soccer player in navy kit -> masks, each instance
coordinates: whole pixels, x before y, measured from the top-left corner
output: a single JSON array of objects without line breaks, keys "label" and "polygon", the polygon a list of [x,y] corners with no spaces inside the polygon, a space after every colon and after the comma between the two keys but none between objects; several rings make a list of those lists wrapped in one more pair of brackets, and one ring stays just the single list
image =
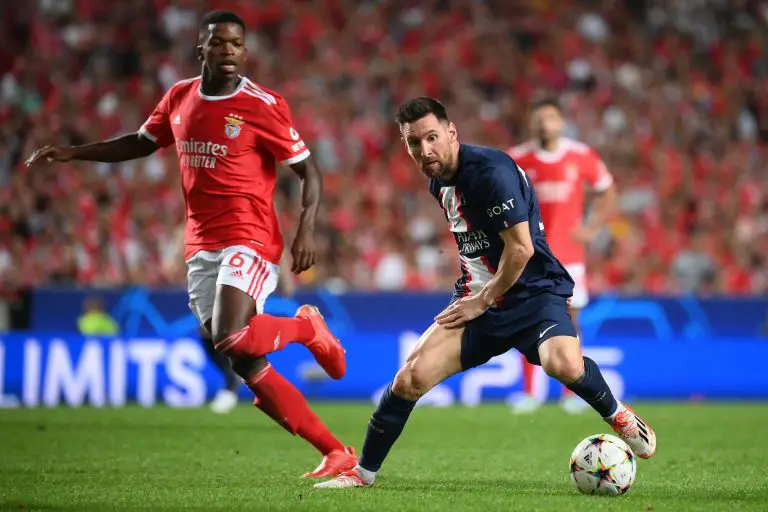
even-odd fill
[{"label": "soccer player in navy kit", "polygon": [[535,193],[525,174],[509,155],[496,149],[459,143],[455,125],[449,120],[442,104],[436,99],[421,97],[406,101],[398,111],[397,122],[409,153],[429,180],[431,192],[443,209],[458,247],[462,271],[450,303],[435,319],[435,323],[424,333],[384,394],[370,421],[359,465],[329,481],[316,484],[318,488],[366,487],[373,485],[376,473],[402,430],[417,400],[442,381],[455,374],[483,364],[495,356],[515,348],[590,404],[630,446],[639,457],[648,458],[654,454],[656,446],[655,433],[633,410],[615,399],[595,363],[582,355],[581,347],[568,311],[567,302],[573,291],[573,280],[548,248]]}]

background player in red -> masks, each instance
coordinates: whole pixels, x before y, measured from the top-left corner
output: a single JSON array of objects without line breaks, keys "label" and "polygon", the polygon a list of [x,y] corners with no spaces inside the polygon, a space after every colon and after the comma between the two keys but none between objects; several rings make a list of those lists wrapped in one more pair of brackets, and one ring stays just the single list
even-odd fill
[{"label": "background player in red", "polygon": [[[562,136],[565,124],[559,104],[553,99],[545,99],[534,104],[531,115],[531,140],[510,149],[509,153],[525,171],[533,182],[539,202],[547,240],[554,254],[564,265],[574,280],[575,284],[570,310],[573,323],[578,330],[580,310],[588,304],[585,246],[589,245],[604,226],[616,203],[616,192],[612,176],[596,151],[584,144]],[[531,412],[537,409],[545,398],[548,383],[546,376],[523,358],[524,394],[513,401],[513,411],[520,413]],[[587,404],[564,388],[562,403],[566,411],[576,413],[588,408]],[[585,219],[585,193],[588,189],[596,195],[591,202],[589,216]]]},{"label": "background player in red", "polygon": [[231,11],[214,11],[202,17],[197,55],[202,65],[201,76],[181,81],[171,87],[138,132],[105,141],[76,147],[45,147],[38,150],[26,161],[29,166],[40,160],[65,162],[71,160],[118,162],[145,157],[161,148],[176,144],[186,206],[185,252],[190,308],[210,334],[217,349],[231,359],[233,368],[255,395],[254,404],[292,434],[303,437],[324,455],[322,463],[309,477],[331,476],[356,465],[355,453],[336,439],[312,411],[298,389],[275,371],[264,356],[294,341],[305,345],[330,377],[340,379],[346,371],[344,351],[338,340],[331,334],[316,307],[303,305],[292,319],[263,315],[263,303],[276,287],[283,245],[273,201],[277,161],[292,168],[303,181],[302,212],[291,252],[293,259],[292,271],[299,274],[314,265],[315,251],[313,235],[322,186],[321,175],[308,150],[292,123],[290,110],[283,98],[238,74],[246,58],[244,22]]}]

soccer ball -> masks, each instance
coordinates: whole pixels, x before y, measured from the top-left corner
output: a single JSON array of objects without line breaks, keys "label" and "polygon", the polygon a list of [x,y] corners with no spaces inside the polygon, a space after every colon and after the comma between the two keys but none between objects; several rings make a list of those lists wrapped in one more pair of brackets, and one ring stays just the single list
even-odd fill
[{"label": "soccer ball", "polygon": [[570,459],[570,465],[571,479],[575,487],[585,494],[594,494],[608,496],[617,496],[626,493],[633,484],[636,474],[636,463],[635,456],[628,445],[620,439],[612,435],[604,434],[588,436],[575,447]]}]

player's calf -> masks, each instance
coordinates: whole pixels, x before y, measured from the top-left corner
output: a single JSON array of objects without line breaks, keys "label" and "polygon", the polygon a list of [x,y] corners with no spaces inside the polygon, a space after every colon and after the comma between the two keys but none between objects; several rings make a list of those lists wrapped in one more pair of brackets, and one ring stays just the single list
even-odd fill
[{"label": "player's calf", "polygon": [[434,324],[422,336],[396,377],[392,385],[388,386],[370,420],[359,464],[365,474],[373,478],[401,433],[418,399],[446,378],[461,371],[461,340],[464,329],[449,329]]},{"label": "player's calf", "polygon": [[557,336],[546,341],[539,348],[539,354],[542,365],[547,373],[556,378],[572,391],[586,402],[604,418],[609,417],[617,411],[618,404],[595,362],[589,358],[582,356],[579,343],[576,338],[567,336]]},{"label": "player's calf", "polygon": [[[640,458],[650,458],[656,451],[656,435],[652,428],[629,407],[620,403],[616,400],[604,379],[597,364],[589,358],[582,356],[580,365],[569,351],[554,348],[541,357],[545,370],[549,374],[557,378],[598,412],[612,428],[632,449]],[[577,379],[571,380],[575,375],[579,375]],[[581,366],[581,375],[577,374]]]},{"label": "player's calf", "polygon": [[402,432],[408,419],[416,404],[416,400],[411,400],[396,394],[391,384],[385,390],[376,409],[373,413],[369,421],[367,434],[363,446],[362,455],[359,464],[373,475],[379,470],[390,450]]},{"label": "player's calf", "polygon": [[263,356],[282,349],[290,342],[306,343],[314,338],[315,332],[311,322],[305,318],[285,318],[262,314],[252,316],[246,325],[242,327],[229,327],[214,329],[214,342],[216,349],[231,358],[256,357]]},{"label": "player's calf", "polygon": [[254,404],[266,414],[290,433],[302,437],[315,447],[324,456],[336,451],[345,452],[346,448],[338,439],[333,436],[320,419],[310,408],[300,391],[268,364],[265,368],[245,379],[246,384],[256,397]]},{"label": "player's calf", "polygon": [[346,373],[346,362],[344,350],[340,343],[329,330],[317,308],[305,305],[299,308],[295,317],[291,318],[279,317],[263,314],[252,316],[245,327],[226,329],[216,329],[214,335],[216,349],[231,358],[247,358],[258,357],[281,350],[290,342],[297,342],[307,347],[313,354],[320,365],[333,379],[339,379]]},{"label": "player's calf", "polygon": [[618,407],[618,403],[609,387],[596,363],[591,358],[583,357],[583,373],[579,378],[572,382],[563,382],[567,387],[586,402],[597,412],[603,417],[608,417],[615,413]]}]

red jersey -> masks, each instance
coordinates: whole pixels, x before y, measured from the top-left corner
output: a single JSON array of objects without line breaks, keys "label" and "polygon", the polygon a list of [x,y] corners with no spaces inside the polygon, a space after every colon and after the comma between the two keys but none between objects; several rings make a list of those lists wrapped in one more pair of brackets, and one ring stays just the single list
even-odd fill
[{"label": "red jersey", "polygon": [[276,178],[276,162],[289,165],[302,161],[310,156],[310,152],[293,126],[290,109],[282,97],[243,77],[233,93],[223,96],[205,96],[201,90],[201,76],[179,82],[170,88],[138,132],[164,148],[175,142],[186,203],[185,260],[201,250],[218,250],[235,245],[245,245],[255,250],[267,260],[278,264],[284,244],[278,225],[273,196]]},{"label": "red jersey", "polygon": [[585,144],[566,138],[561,138],[557,150],[553,152],[544,151],[534,140],[512,148],[508,152],[530,178],[535,188],[545,229],[547,241],[556,257],[565,265],[585,263],[585,249],[573,236],[574,230],[582,224],[586,186],[598,192],[606,190],[613,184],[613,179],[597,152]]}]

